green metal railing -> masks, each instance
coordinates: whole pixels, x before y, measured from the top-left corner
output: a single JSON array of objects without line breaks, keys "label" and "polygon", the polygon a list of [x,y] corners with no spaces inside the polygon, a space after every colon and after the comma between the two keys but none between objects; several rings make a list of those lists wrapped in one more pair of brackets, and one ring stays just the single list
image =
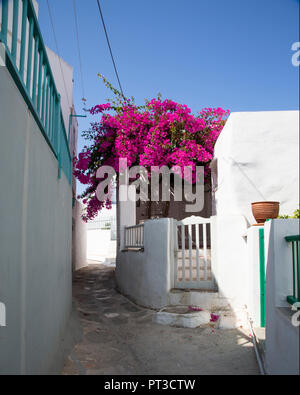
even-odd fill
[{"label": "green metal railing", "polygon": [[296,303],[296,302],[300,302],[300,270],[299,247],[300,235],[296,235],[292,236],[289,236],[285,237],[285,240],[290,243],[291,243],[292,253],[293,276],[293,295],[287,296],[287,302],[292,305]]},{"label": "green metal railing", "polygon": [[261,327],[264,328],[266,324],[266,309],[265,292],[266,286],[265,265],[265,247],[264,228],[260,228],[262,229],[259,229],[259,244],[260,266],[260,313]]},{"label": "green metal railing", "polygon": [[[32,0],[2,0],[2,15],[1,22],[0,41],[4,44],[6,51],[6,66],[10,71],[24,99],[28,105],[47,142],[58,161],[58,176],[60,179],[62,168],[70,184],[72,184],[72,161],[69,149],[67,137],[60,104],[60,96],[57,90],[47,54],[33,5]],[[12,15],[9,15],[9,2],[12,2]],[[9,21],[12,21],[12,31],[8,32]],[[20,26],[20,42],[18,46],[18,26]]]}]

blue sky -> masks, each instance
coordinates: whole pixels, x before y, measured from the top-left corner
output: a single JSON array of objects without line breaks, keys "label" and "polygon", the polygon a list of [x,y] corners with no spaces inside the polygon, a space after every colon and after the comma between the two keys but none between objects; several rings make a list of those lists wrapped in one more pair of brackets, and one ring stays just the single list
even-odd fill
[{"label": "blue sky", "polygon": [[[291,62],[292,52],[291,47],[294,42],[299,41],[299,0],[150,0],[101,0],[102,9],[124,92],[127,96],[135,96],[137,104],[143,102],[144,98],[152,98],[160,91],[164,97],[189,105],[195,114],[203,107],[221,106],[232,111],[294,110],[299,108],[299,68],[294,67]],[[99,15],[96,0],[76,0],[79,23],[79,35],[83,67],[85,95],[89,106],[104,102],[109,93],[97,76],[99,72],[103,74],[117,87],[117,83]],[[82,90],[75,31],[75,26],[72,0],[49,0],[52,11],[61,56],[74,67],[75,90],[74,96],[77,113],[81,113]],[[52,49],[56,50],[48,12],[46,0],[39,0],[39,20],[45,43]],[[79,120],[79,131],[88,129],[90,119]]]}]

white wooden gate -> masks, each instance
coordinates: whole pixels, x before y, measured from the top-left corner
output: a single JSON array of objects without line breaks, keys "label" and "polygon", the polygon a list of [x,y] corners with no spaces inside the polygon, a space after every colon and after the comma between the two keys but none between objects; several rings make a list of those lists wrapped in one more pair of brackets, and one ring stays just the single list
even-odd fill
[{"label": "white wooden gate", "polygon": [[212,268],[213,261],[213,256],[211,247],[212,243],[212,232],[211,219],[193,216],[192,216],[183,220],[175,222],[176,229],[175,252],[175,262],[174,273],[175,277],[174,282],[175,288],[194,289],[202,289],[215,290],[215,283]]}]

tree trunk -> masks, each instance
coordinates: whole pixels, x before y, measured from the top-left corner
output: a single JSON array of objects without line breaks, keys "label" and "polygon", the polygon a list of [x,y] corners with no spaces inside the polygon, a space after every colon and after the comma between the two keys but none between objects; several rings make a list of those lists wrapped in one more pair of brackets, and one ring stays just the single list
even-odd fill
[{"label": "tree trunk", "polygon": [[170,206],[170,201],[166,201],[165,204],[164,212],[163,216],[164,218],[168,218]]},{"label": "tree trunk", "polygon": [[152,210],[151,193],[151,179],[149,180],[148,195],[148,199],[149,199],[147,203],[147,218],[150,219],[151,219],[152,214]]},{"label": "tree trunk", "polygon": [[147,203],[147,218],[150,219],[151,219],[152,213],[152,203],[150,198],[149,201]]}]

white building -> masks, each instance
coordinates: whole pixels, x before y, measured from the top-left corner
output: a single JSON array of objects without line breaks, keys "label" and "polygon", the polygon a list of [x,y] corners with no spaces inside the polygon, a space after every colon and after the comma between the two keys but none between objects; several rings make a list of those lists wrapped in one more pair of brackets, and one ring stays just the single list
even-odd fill
[{"label": "white building", "polygon": [[263,112],[232,113],[218,139],[215,147],[214,158],[212,163],[214,199],[214,212],[221,216],[238,215],[244,217],[248,225],[255,223],[251,210],[251,202],[260,201],[280,201],[280,214],[291,214],[298,208],[299,200],[299,111],[270,111]]},{"label": "white building", "polygon": [[115,188],[112,197],[112,205],[111,209],[104,208],[100,211],[95,219],[87,223],[87,258],[90,263],[96,263],[103,262],[107,264],[114,264],[115,262],[117,250],[117,221],[116,217],[117,213],[116,204],[116,191]]},{"label": "white building", "polygon": [[[256,222],[251,211],[251,203],[258,201],[280,201],[280,213],[290,215],[297,209],[299,202],[299,112],[295,111],[284,112],[262,112],[232,113],[229,118],[216,144],[214,158],[211,165],[212,171],[214,212],[217,218],[218,258],[217,280],[219,289],[225,296],[229,298],[234,309],[242,309],[244,305],[249,305],[249,285],[246,279],[250,277],[249,256],[249,245],[246,237],[255,238],[255,246],[258,232],[257,227],[251,228]],[[252,236],[253,231],[256,236]]]},{"label": "white building", "polygon": [[[299,371],[299,366],[295,361],[299,360],[299,328],[293,326],[291,320],[291,307],[286,298],[298,292],[293,286],[292,251],[284,237],[299,235],[299,219],[275,219],[263,226],[251,226],[256,223],[251,211],[251,203],[257,201],[280,201],[280,214],[291,214],[298,208],[299,200],[299,112],[295,111],[275,112],[232,113],[229,118],[216,143],[214,159],[211,164],[213,184],[213,218],[192,217],[178,222],[171,218],[152,220],[136,225],[135,201],[119,201],[118,214],[119,235],[116,276],[119,289],[138,303],[155,308],[161,308],[167,305],[195,305],[209,311],[217,311],[220,316],[220,328],[241,327],[249,328],[251,321],[254,327],[264,327],[266,322],[267,335],[266,366],[268,373],[294,373]],[[193,246],[192,234],[199,226],[207,228],[209,224],[211,235],[211,245],[210,254],[198,246]],[[210,266],[206,261],[203,257],[210,257]],[[203,278],[203,271],[212,275]],[[285,358],[281,358],[281,353],[285,353]],[[202,257],[199,264],[199,253]],[[181,279],[183,272],[186,278]]]},{"label": "white building", "polygon": [[[212,167],[214,213],[216,214],[217,254],[217,265],[216,276],[219,292],[226,297],[237,316],[246,310],[255,327],[266,326],[266,365],[267,373],[286,374],[299,374],[299,328],[293,326],[291,320],[292,313],[291,308],[286,297],[293,294],[292,250],[290,246],[285,240],[286,236],[299,235],[299,220],[273,220],[264,226],[250,226],[256,223],[251,211],[251,203],[259,201],[280,201],[280,214],[291,215],[299,206],[299,111],[271,112],[232,113],[229,118],[216,144]],[[267,287],[264,291],[264,281]]]},{"label": "white building", "polygon": [[[69,108],[65,108],[59,97],[65,94],[55,71],[55,65],[50,65],[51,51],[45,48],[37,19],[37,2],[30,0],[19,1],[3,0],[0,3],[0,54],[1,58],[0,77],[0,141],[1,182],[5,187],[5,193],[0,193],[0,301],[1,306],[0,319],[0,370],[2,374],[33,374],[53,372],[54,365],[60,371],[63,350],[60,346],[60,339],[64,333],[70,316],[72,304],[72,200],[74,194],[72,187],[72,155],[68,148],[68,117],[73,103],[72,96]],[[66,82],[72,90],[72,79],[68,77]],[[78,133],[75,125],[74,133]],[[12,6],[19,5],[18,9]]]}]

